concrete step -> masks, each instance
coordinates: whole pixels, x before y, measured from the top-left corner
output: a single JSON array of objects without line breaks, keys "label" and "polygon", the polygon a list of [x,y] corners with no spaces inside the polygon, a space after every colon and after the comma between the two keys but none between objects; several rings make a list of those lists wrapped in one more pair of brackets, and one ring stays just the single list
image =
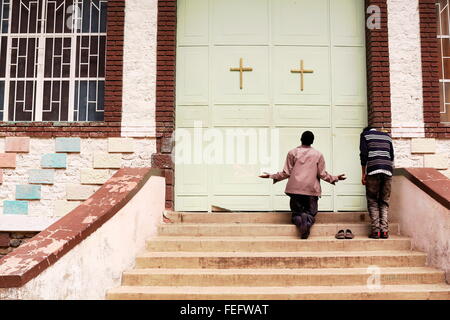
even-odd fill
[{"label": "concrete step", "polygon": [[421,267],[425,266],[426,256],[424,253],[408,251],[354,251],[350,252],[340,251],[302,252],[295,252],[145,252],[139,255],[136,259],[136,268],[214,268],[218,269],[237,268],[346,268],[350,267],[359,268],[374,265],[382,267]]},{"label": "concrete step", "polygon": [[[299,236],[299,230],[294,224],[267,224],[245,223],[224,223],[206,224],[176,223],[174,224],[162,224],[158,226],[158,234],[162,236],[251,236]],[[369,224],[365,223],[329,223],[331,224],[316,223],[311,229],[311,236],[334,236],[340,229],[351,229],[354,235],[359,235],[368,236],[369,232]],[[389,227],[391,235],[398,234],[399,230],[398,223],[391,223]]]},{"label": "concrete step", "polygon": [[432,284],[444,282],[444,272],[425,267],[410,268],[382,268],[375,270],[364,268],[338,268],[302,269],[136,269],[124,272],[121,285],[128,286],[250,286],[300,286],[365,285],[379,275],[379,283],[384,285],[413,284]]},{"label": "concrete step", "polygon": [[[175,223],[263,223],[278,224],[282,223],[287,224],[291,224],[291,212],[237,212],[215,213],[191,212],[166,212],[165,215]],[[316,217],[318,223],[357,222],[369,222],[370,220],[367,212],[319,212]]]},{"label": "concrete step", "polygon": [[262,287],[243,287],[221,286],[217,287],[155,286],[123,286],[107,291],[107,299],[114,300],[205,300],[296,300],[304,299],[305,300],[339,300],[343,299],[362,300],[377,299],[396,300],[413,299],[418,300],[439,299],[446,300],[450,299],[450,286],[443,284],[430,284],[426,285],[388,285],[384,286],[380,289],[371,289],[365,285],[361,286],[313,286],[279,287],[266,286]]},{"label": "concrete step", "polygon": [[388,239],[371,239],[366,236],[357,236],[351,240],[339,240],[332,237],[311,237],[306,240],[302,240],[297,237],[282,236],[278,237],[204,237],[185,237],[181,236],[173,237],[160,236],[147,240],[147,250],[154,252],[157,251],[165,251],[176,252],[180,251],[203,252],[215,252],[213,251],[232,252],[244,251],[253,252],[270,252],[309,251],[365,251],[388,250],[407,250],[411,249],[411,242],[409,238],[398,236],[392,236]]}]

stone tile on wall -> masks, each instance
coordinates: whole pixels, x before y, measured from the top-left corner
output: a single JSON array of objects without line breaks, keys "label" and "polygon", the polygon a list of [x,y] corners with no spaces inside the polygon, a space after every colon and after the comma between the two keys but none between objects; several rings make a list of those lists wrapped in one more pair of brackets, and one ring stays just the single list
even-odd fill
[{"label": "stone tile on wall", "polygon": [[30,169],[32,170],[28,170],[28,174],[29,178],[28,182],[31,184],[50,184],[50,185],[54,184],[54,170],[48,169]]},{"label": "stone tile on wall", "polygon": [[133,139],[127,138],[108,138],[108,152],[111,153],[132,153],[135,151],[134,148],[134,143]]},{"label": "stone tile on wall", "polygon": [[16,168],[16,154],[14,153],[0,153],[0,168]]},{"label": "stone tile on wall", "polygon": [[5,152],[8,153],[28,153],[30,150],[30,138],[28,137],[6,137],[5,140]]},{"label": "stone tile on wall", "polygon": [[417,138],[419,139],[412,139],[411,142],[411,153],[431,153],[431,154],[436,152],[436,141],[437,140],[433,139]]},{"label": "stone tile on wall", "polygon": [[427,155],[428,154],[424,155],[424,167],[427,168],[444,169],[448,169],[449,165],[449,159],[448,155],[443,154],[439,154]]},{"label": "stone tile on wall", "polygon": [[3,204],[3,213],[7,215],[27,215],[28,213],[28,202],[26,201],[13,201],[5,200]]},{"label": "stone tile on wall", "polygon": [[96,169],[117,169],[121,168],[122,159],[122,155],[120,154],[97,153],[94,153],[93,162],[93,168]]},{"label": "stone tile on wall", "polygon": [[37,185],[17,185],[16,188],[16,200],[40,200],[41,198],[41,186]]},{"label": "stone tile on wall", "polygon": [[57,153],[59,154],[54,153],[56,154],[48,154],[42,155],[41,162],[41,166],[42,168],[46,168],[65,169],[67,166],[67,154],[63,153]]},{"label": "stone tile on wall", "polygon": [[55,203],[54,216],[59,217],[61,217],[67,214],[73,210],[81,204],[81,202],[79,201],[56,200]]},{"label": "stone tile on wall", "polygon": [[55,152],[58,153],[80,153],[81,147],[81,139],[79,138],[56,138],[55,141]]},{"label": "stone tile on wall", "polygon": [[81,184],[86,184],[101,185],[105,183],[111,176],[111,175],[108,170],[102,170],[86,169],[82,169],[80,175],[81,180]]},{"label": "stone tile on wall", "polygon": [[72,184],[68,184],[67,186],[66,184],[66,196],[67,200],[84,200],[88,199],[91,195],[95,193],[97,187],[93,186],[85,185]]}]

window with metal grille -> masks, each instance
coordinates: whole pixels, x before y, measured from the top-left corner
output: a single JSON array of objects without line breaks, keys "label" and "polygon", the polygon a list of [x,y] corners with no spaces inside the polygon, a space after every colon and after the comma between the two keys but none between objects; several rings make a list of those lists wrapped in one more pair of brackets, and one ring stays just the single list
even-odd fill
[{"label": "window with metal grille", "polygon": [[0,120],[7,121],[104,121],[104,102],[107,4],[107,0],[1,0],[0,13],[1,22],[0,65]]},{"label": "window with metal grille", "polygon": [[450,23],[450,13],[449,0],[440,0],[436,3],[438,18],[438,31],[437,31],[440,55],[439,72],[441,106],[440,110],[441,116],[441,122],[450,123],[450,32],[449,27]]}]

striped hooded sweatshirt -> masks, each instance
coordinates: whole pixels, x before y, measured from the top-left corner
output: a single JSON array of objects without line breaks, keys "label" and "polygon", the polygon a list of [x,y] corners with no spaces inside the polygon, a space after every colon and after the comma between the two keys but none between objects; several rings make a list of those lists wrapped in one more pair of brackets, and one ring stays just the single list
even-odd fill
[{"label": "striped hooded sweatshirt", "polygon": [[377,129],[372,129],[363,132],[360,137],[360,155],[361,165],[367,167],[367,174],[370,175],[382,173],[392,177],[394,158],[394,152],[391,137],[386,133],[375,130]]}]

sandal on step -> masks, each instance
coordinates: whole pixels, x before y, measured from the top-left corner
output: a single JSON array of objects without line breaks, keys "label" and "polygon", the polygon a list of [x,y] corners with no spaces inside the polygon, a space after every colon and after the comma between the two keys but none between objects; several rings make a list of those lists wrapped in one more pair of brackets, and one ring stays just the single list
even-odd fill
[{"label": "sandal on step", "polygon": [[335,236],[336,239],[345,239],[345,235],[344,230],[339,230],[337,234]]},{"label": "sandal on step", "polygon": [[345,233],[345,239],[353,239],[354,237],[354,236],[351,230],[349,229],[347,229]]}]

